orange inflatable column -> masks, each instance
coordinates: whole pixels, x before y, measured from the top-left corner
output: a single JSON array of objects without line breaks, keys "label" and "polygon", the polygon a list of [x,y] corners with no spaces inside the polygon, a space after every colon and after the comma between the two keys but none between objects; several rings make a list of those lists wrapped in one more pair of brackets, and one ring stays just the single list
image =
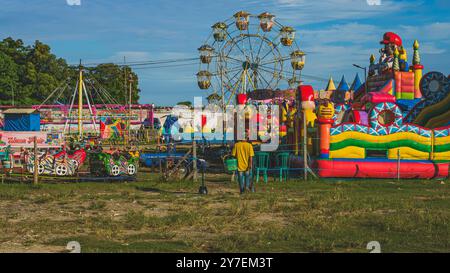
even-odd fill
[{"label": "orange inflatable column", "polygon": [[320,157],[323,158],[329,158],[330,140],[330,133],[333,120],[329,119],[325,119],[319,118],[318,120],[319,124],[320,140]]},{"label": "orange inflatable column", "polygon": [[327,102],[319,106],[319,118],[318,118],[320,138],[320,158],[329,158],[330,139],[331,128],[334,121],[333,119],[334,113],[334,106],[332,102]]}]

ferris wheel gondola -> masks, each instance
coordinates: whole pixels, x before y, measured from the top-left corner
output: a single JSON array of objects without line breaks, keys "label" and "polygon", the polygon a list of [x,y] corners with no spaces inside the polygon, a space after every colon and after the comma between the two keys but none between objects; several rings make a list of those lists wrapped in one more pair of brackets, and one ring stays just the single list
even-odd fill
[{"label": "ferris wheel gondola", "polygon": [[275,15],[265,12],[258,15],[254,15],[244,11],[239,11],[227,20],[215,23],[212,27],[212,33],[203,45],[198,48],[200,65],[197,77],[199,88],[212,93],[220,94],[223,105],[234,104],[236,95],[245,94],[253,90],[273,90],[285,88],[295,88],[300,82],[301,72],[305,64],[305,53],[300,50],[296,38],[296,30],[292,27],[283,25],[275,20]]}]

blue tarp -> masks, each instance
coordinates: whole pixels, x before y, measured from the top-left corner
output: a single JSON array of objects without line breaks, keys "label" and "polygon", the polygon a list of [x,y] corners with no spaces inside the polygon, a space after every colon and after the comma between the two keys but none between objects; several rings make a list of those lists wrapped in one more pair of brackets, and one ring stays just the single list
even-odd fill
[{"label": "blue tarp", "polygon": [[5,114],[4,121],[4,131],[40,131],[40,114],[38,113],[33,113],[31,114]]}]

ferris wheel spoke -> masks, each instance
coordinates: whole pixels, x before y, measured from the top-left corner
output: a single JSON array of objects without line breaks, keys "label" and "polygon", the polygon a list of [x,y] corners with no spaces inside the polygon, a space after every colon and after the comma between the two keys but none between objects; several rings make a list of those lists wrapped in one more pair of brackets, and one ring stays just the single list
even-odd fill
[{"label": "ferris wheel spoke", "polygon": [[283,58],[272,60],[264,63],[260,63],[258,64],[262,66],[271,64],[276,63],[281,61],[285,61],[290,59],[290,57],[281,57]]},{"label": "ferris wheel spoke", "polygon": [[[242,83],[241,81],[236,81],[235,83],[230,86],[229,84],[228,86],[228,90],[231,94],[231,96],[241,87]],[[227,105],[229,103],[228,101]],[[230,96],[230,98],[229,101],[231,98]]]},{"label": "ferris wheel spoke", "polygon": [[273,46],[270,46],[270,50],[261,58],[260,57],[260,62],[270,55],[271,53],[274,54],[275,54],[274,52],[276,49],[278,53],[279,51],[277,50],[277,46],[279,45],[279,43]]},{"label": "ferris wheel spoke", "polygon": [[268,88],[270,88],[270,84],[269,83],[265,78],[266,77],[264,77],[259,73],[256,74],[256,75],[258,78],[263,80],[267,86],[266,90]]},{"label": "ferris wheel spoke", "polygon": [[237,47],[245,57],[246,56],[248,55],[243,51],[235,40],[235,39],[230,36],[229,33],[227,33],[229,37],[230,39],[231,37],[231,41],[235,42],[232,44]]},{"label": "ferris wheel spoke", "polygon": [[223,70],[213,74],[211,75],[217,76],[223,74],[225,75],[226,74],[237,71],[242,69],[243,68],[239,66],[231,69],[223,69]]},{"label": "ferris wheel spoke", "polygon": [[256,55],[257,56],[261,55],[260,54],[261,49],[263,44],[266,39],[266,37],[267,33],[265,33],[262,38],[260,43],[258,51]]},{"label": "ferris wheel spoke", "polygon": [[241,68],[239,71],[232,76],[229,80],[229,82],[233,82],[233,80],[235,80],[238,75],[241,75],[243,70]]},{"label": "ferris wheel spoke", "polygon": [[[243,70],[241,69],[236,69],[232,71],[230,71],[228,72],[223,74],[225,79],[229,80],[228,81],[236,79],[235,78],[237,73],[238,74]],[[230,75],[234,75],[232,76],[230,78]],[[234,73],[236,74],[233,74]]]},{"label": "ferris wheel spoke", "polygon": [[[267,71],[274,70],[274,67],[270,67],[262,65],[258,66],[263,70]],[[281,69],[280,72],[281,73],[282,73]]]},{"label": "ferris wheel spoke", "polygon": [[[272,81],[275,76],[278,72],[274,71],[271,69],[262,69],[262,68],[260,69],[262,73],[258,73],[258,76],[264,81],[267,86],[266,90],[267,89],[271,88],[271,83]],[[268,78],[272,79],[270,82],[266,79],[266,76],[268,76]]]},{"label": "ferris wheel spoke", "polygon": [[264,71],[268,73],[272,73],[272,77],[273,76],[271,81],[269,82],[272,83],[273,79],[276,78],[280,80],[286,78],[284,77],[282,72],[272,72],[268,70],[264,69],[261,69]]},{"label": "ferris wheel spoke", "polygon": [[250,35],[250,31],[248,30],[251,28],[247,28],[247,32],[248,36],[247,38],[249,45],[251,60],[251,62],[254,62],[253,49],[251,41],[252,39]]},{"label": "ferris wheel spoke", "polygon": [[228,56],[226,56],[224,57],[233,61],[235,61],[241,64],[245,61],[241,60],[240,60],[236,58]]},{"label": "ferris wheel spoke", "polygon": [[235,59],[233,60],[234,59],[230,59],[229,58],[230,62],[225,63],[225,61],[223,67],[229,69],[227,68],[242,67],[243,62],[239,61]]},{"label": "ferris wheel spoke", "polygon": [[226,74],[236,71],[244,69],[242,67],[242,65],[238,65],[236,66],[237,65],[230,67],[223,70],[225,73]]},{"label": "ferris wheel spoke", "polygon": [[282,76],[282,72],[278,73],[280,72],[273,71],[263,68],[260,69],[272,75],[272,79],[267,83],[270,89],[271,87],[271,85],[274,79],[277,78],[277,81],[278,83],[280,78],[281,80]]}]

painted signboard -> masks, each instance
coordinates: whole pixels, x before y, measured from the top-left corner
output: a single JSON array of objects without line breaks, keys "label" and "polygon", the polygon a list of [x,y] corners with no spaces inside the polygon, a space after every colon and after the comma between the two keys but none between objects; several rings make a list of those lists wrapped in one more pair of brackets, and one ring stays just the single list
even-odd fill
[{"label": "painted signboard", "polygon": [[0,131],[0,146],[7,146],[9,145],[14,148],[32,148],[34,145],[34,137],[37,137],[37,143],[39,148],[58,148],[65,143],[60,133],[38,132],[12,132]]},{"label": "painted signboard", "polygon": [[108,139],[113,140],[124,139],[125,133],[127,132],[128,128],[126,120],[118,117],[117,118],[111,117],[101,117],[100,120],[100,135],[102,139]]}]

